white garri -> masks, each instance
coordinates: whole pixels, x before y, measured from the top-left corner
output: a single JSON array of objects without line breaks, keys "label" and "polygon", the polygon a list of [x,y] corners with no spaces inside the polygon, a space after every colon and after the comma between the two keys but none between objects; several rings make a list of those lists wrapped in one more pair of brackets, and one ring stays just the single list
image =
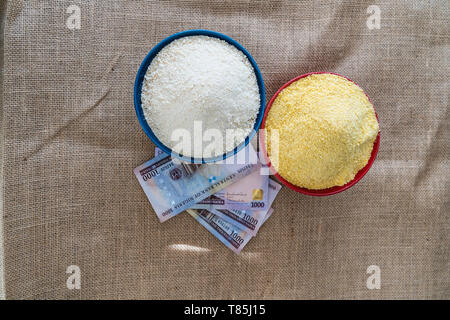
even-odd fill
[{"label": "white garri", "polygon": [[[185,156],[199,158],[220,155],[231,150],[244,141],[253,128],[258,112],[260,104],[259,88],[253,67],[244,53],[225,41],[217,38],[205,36],[187,36],[173,41],[162,49],[154,58],[147,70],[142,87],[141,102],[146,120],[154,133],[162,143]],[[179,132],[189,133],[191,141],[187,145],[180,142]],[[194,134],[194,122],[197,132],[201,126],[202,134]]]}]

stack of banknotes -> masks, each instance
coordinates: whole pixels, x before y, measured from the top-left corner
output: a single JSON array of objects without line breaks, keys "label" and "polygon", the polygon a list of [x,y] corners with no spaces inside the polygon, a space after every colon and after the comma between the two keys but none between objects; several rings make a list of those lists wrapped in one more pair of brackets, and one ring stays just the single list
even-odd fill
[{"label": "stack of banknotes", "polygon": [[260,162],[253,146],[249,145],[234,156],[213,164],[191,164],[181,162],[156,148],[154,158],[134,169],[135,174],[160,221],[163,222],[180,213],[186,211],[198,222],[235,253],[239,253],[271,215],[274,210],[270,207],[281,188],[279,183],[269,178],[268,171]]}]

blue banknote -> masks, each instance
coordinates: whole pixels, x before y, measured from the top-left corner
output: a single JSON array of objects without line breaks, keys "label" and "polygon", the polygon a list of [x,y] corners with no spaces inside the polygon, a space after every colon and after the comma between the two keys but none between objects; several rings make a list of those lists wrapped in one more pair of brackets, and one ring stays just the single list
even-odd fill
[{"label": "blue banknote", "polygon": [[236,181],[250,174],[258,168],[257,156],[252,146],[250,145],[243,149],[230,159],[210,164],[191,164],[172,160],[171,156],[167,154],[161,154],[134,169],[135,174],[150,202],[160,221],[163,222],[183,211],[191,207],[196,203],[216,193]]},{"label": "blue banknote", "polygon": [[[250,233],[243,230],[235,225],[224,220],[206,209],[188,209],[187,212],[198,222],[211,233],[227,247],[238,255],[248,242],[252,239],[253,235]],[[266,216],[262,218],[262,225],[270,217],[273,212],[272,207],[266,212]]]},{"label": "blue banknote", "polygon": [[[253,215],[258,215],[262,211],[264,211],[264,215],[270,207],[269,200],[270,196],[268,188],[269,188],[269,175],[265,174],[262,174],[262,164],[258,162],[258,167],[251,173],[245,177],[235,182],[227,187],[208,197],[194,204],[191,208],[195,209],[222,210],[236,210],[243,211],[246,213],[251,210],[259,211]],[[155,155],[159,155],[164,152],[157,147],[155,147]]]},{"label": "blue banknote", "polygon": [[215,194],[196,203],[192,208],[199,209],[234,210],[267,210],[270,206],[268,203],[268,184],[269,176],[261,173],[262,164],[258,163],[258,168],[250,174],[244,178],[219,191]]},{"label": "blue banknote", "polygon": [[[243,230],[255,236],[259,229],[263,223],[269,209],[259,210],[245,210],[225,209],[221,209],[211,208],[210,211],[219,217],[228,222],[233,224]],[[269,178],[268,187],[268,199],[267,208],[270,208],[277,195],[281,188],[281,185],[277,182]],[[241,181],[247,178],[247,177],[240,180]],[[192,207],[195,208],[196,204]]]},{"label": "blue banknote", "polygon": [[226,246],[234,252],[239,253],[250,240],[252,237],[252,235],[225,221],[215,215],[209,211],[205,209],[188,209],[187,212],[198,222],[210,232]]}]

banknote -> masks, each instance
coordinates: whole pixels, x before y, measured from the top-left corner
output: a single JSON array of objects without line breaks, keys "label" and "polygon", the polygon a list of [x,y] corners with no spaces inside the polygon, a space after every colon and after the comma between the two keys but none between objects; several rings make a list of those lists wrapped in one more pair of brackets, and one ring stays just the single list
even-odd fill
[{"label": "banknote", "polygon": [[[235,253],[239,254],[240,252],[254,235],[246,232],[233,224],[229,223],[206,209],[187,209],[187,211],[191,216],[211,233],[225,245]],[[266,211],[266,216],[262,220],[262,225],[270,217],[273,212],[272,208]]]},{"label": "banknote", "polygon": [[[212,195],[194,204],[191,208],[196,209],[210,209],[225,210],[233,209],[240,210],[263,210],[266,212],[269,207],[268,202],[269,197],[268,192],[268,184],[269,176],[261,173],[262,164],[258,161],[257,168],[251,173],[245,177]],[[164,152],[157,147],[155,147],[155,156]]]},{"label": "banknote", "polygon": [[[268,212],[268,209],[262,210],[245,210],[223,209],[218,209],[214,208],[209,210],[219,217],[228,222],[233,224],[243,230],[255,236],[264,221],[264,219]],[[277,182],[269,178],[268,187],[268,207],[269,209],[281,188],[281,185]],[[243,180],[247,178],[243,178]]]},{"label": "banknote", "polygon": [[210,232],[217,238],[226,246],[234,252],[239,253],[252,237],[252,235],[238,228],[232,224],[227,222],[205,209],[188,209],[187,212],[198,222]]},{"label": "banknote", "polygon": [[233,158],[210,164],[189,164],[177,161],[173,161],[170,155],[166,154],[161,154],[134,169],[134,172],[158,217],[161,223],[189,208],[194,204],[221,190],[236,181],[248,175],[258,168],[257,157],[256,153],[252,146],[248,145],[236,154]]},{"label": "banknote", "polygon": [[[200,206],[200,208],[208,208],[207,210],[229,223],[233,224],[240,229],[249,233],[255,236],[263,223],[268,212],[268,209],[260,210],[237,210],[225,208],[216,208],[215,206],[211,207],[207,206]],[[280,184],[274,180],[268,178],[268,189],[267,187],[268,203],[267,207],[269,209],[281,188]],[[243,189],[244,185],[240,182],[247,181],[255,172],[254,172],[238,181],[234,183],[224,190],[236,185],[240,185]],[[155,147],[155,155],[159,155],[165,153],[157,147]],[[197,204],[195,204],[190,208],[199,208]],[[207,199],[212,197],[210,195]],[[260,176],[257,171],[256,173]]]},{"label": "banknote", "polygon": [[246,177],[236,182],[216,193],[196,203],[192,208],[201,209],[218,209],[255,210],[263,210],[269,208],[268,203],[268,182],[269,176],[260,174],[262,166],[259,162],[258,164],[258,168]]}]

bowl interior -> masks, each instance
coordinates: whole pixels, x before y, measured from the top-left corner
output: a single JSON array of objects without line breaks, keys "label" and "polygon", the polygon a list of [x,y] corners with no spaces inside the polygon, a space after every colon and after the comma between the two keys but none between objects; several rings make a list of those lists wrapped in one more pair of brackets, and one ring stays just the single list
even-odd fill
[{"label": "bowl interior", "polygon": [[[262,122],[259,137],[259,145],[266,162],[270,169],[272,174],[276,176],[278,180],[291,189],[297,192],[314,196],[326,196],[335,194],[343,191],[351,187],[361,180],[364,175],[369,171],[375,159],[379,149],[380,139],[380,132],[378,132],[369,160],[365,167],[358,171],[353,180],[342,186],[335,186],[330,188],[317,190],[304,188],[294,185],[282,177],[271,164],[265,146],[265,141],[264,130],[267,116],[273,103],[280,92],[292,83],[300,79],[308,76],[312,74],[321,74],[325,73],[338,75],[350,81],[354,82],[346,77],[335,73],[327,72],[311,72],[297,77],[289,81],[285,84],[273,95],[266,108]],[[375,114],[378,122],[378,116],[374,107]],[[373,105],[366,93],[366,95],[371,103]]]},{"label": "bowl interior", "polygon": [[[265,107],[265,89],[261,73],[256,63],[247,50],[235,40],[228,36],[214,31],[206,30],[187,30],[172,35],[163,40],[154,47],[147,55],[141,64],[136,77],[134,89],[134,101],[136,113],[142,128],[153,143],[166,153],[176,157],[186,162],[199,163],[206,163],[219,161],[235,154],[247,145],[257,132],[261,124],[264,115]],[[159,140],[148,124],[145,118],[141,103],[141,95],[143,80],[148,68],[154,57],[158,54],[160,50],[171,42],[182,37],[190,36],[201,35],[218,38],[223,40],[234,46],[245,54],[252,66],[254,70],[259,89],[260,99],[260,105],[258,114],[252,131],[241,144],[232,150],[220,156],[209,158],[201,158],[187,157],[173,151]]]}]

